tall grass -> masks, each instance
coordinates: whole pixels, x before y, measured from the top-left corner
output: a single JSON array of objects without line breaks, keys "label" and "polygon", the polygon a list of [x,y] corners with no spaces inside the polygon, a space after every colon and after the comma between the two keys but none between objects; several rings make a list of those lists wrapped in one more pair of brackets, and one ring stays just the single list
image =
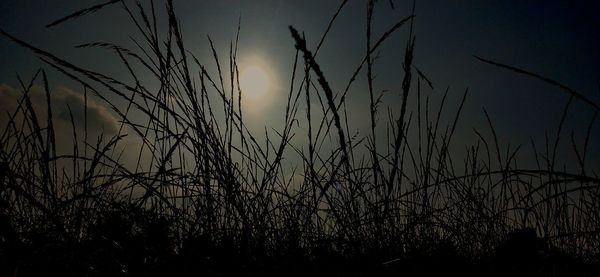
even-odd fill
[{"label": "tall grass", "polygon": [[[583,101],[597,112],[598,105],[581,94],[553,80],[514,67],[479,58],[484,62],[528,75],[561,88],[570,95],[554,142],[547,138],[543,149],[532,140],[531,150],[538,165],[534,168],[525,168],[518,164],[526,149],[502,147],[487,111],[488,130],[474,130],[479,138],[471,145],[459,145],[466,148],[463,162],[453,156],[454,137],[469,90],[456,97],[448,89],[442,94],[426,94],[424,84],[433,91],[432,83],[413,63],[416,41],[413,31],[414,11],[375,39],[371,31],[374,9],[383,5],[368,1],[366,9],[366,51],[344,88],[335,88],[319,65],[319,50],[347,1],[342,2],[313,52],[306,43],[306,36],[290,25],[290,43],[297,49],[290,74],[283,129],[260,138],[244,123],[237,59],[238,37],[229,45],[229,57],[222,57],[209,36],[214,64],[204,64],[187,48],[172,0],[165,0],[166,32],[158,32],[159,9],[155,2],[112,1],[79,11],[47,25],[56,26],[116,3],[121,5],[138,31],[134,50],[109,42],[91,42],[78,47],[113,51],[131,76],[115,76],[89,70],[21,40],[1,29],[0,34],[36,54],[42,61],[82,86],[86,94],[105,103],[121,121],[117,135],[92,138],[78,133],[72,113],[73,152],[58,153],[52,112],[51,87],[42,68],[28,83],[20,79],[22,97],[0,139],[0,187],[3,258],[12,257],[7,267],[24,275],[35,275],[37,270],[53,270],[81,275],[148,275],[178,271],[214,274],[249,270],[259,275],[269,268],[281,273],[299,264],[310,264],[317,273],[352,272],[352,267],[342,267],[343,261],[361,260],[359,272],[368,268],[384,272],[418,272],[417,266],[408,261],[423,256],[446,263],[462,256],[466,262],[497,261],[514,235],[534,231],[532,240],[543,244],[532,251],[544,250],[538,268],[550,269],[554,256],[564,253],[582,261],[598,263],[600,215],[600,179],[594,166],[586,163],[586,154],[595,117],[590,122],[584,146],[572,142],[580,170],[574,173],[561,169],[558,145],[564,143],[562,125],[572,101]],[[402,78],[398,101],[382,121],[379,117],[382,98],[374,89],[374,52],[401,28],[408,28],[402,70],[396,73]],[[367,77],[369,101],[369,132],[352,136],[345,97],[360,73]],[[130,167],[121,161],[121,142],[129,137],[138,138],[137,163]],[[48,102],[44,122],[31,103],[30,94],[35,83],[41,82]],[[292,144],[300,119],[306,119],[307,146]],[[290,175],[283,163],[284,159],[298,161],[299,173]],[[452,97],[459,103],[452,114],[446,106]],[[121,99],[125,105],[119,107],[113,99]]]}]

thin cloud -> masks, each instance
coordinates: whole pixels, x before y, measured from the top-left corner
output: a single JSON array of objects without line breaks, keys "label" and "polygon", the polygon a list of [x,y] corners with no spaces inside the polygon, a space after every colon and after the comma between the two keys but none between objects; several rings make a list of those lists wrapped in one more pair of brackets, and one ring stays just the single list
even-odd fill
[{"label": "thin cloud", "polygon": [[[58,87],[50,91],[51,98],[53,119],[53,123],[57,134],[62,133],[72,133],[71,113],[76,130],[78,133],[84,129],[85,125],[85,99],[83,93],[75,91],[65,87]],[[103,106],[96,102],[90,97],[87,102],[87,126],[89,134],[97,136],[102,134],[108,136],[114,135],[118,132],[119,124],[117,119]],[[19,103],[23,97],[23,92],[6,84],[0,84],[0,110],[3,112],[0,115],[0,127],[3,129],[7,126],[9,117],[18,107]],[[35,110],[40,126],[45,127],[47,120],[47,109],[46,98],[44,90],[38,86],[34,86],[29,93],[33,108]],[[18,115],[16,119],[18,123],[23,118]]]}]

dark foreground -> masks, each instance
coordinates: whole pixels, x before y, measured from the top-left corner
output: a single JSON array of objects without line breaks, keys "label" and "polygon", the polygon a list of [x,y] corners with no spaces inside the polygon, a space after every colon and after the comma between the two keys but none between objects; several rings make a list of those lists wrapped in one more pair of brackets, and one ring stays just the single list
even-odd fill
[{"label": "dark foreground", "polygon": [[597,261],[585,261],[552,246],[543,239],[537,237],[533,229],[523,229],[509,233],[498,246],[479,257],[471,257],[462,254],[451,241],[423,242],[406,242],[402,251],[399,242],[389,242],[388,247],[377,247],[364,242],[322,240],[310,248],[293,245],[278,245],[276,249],[267,249],[262,245],[242,240],[221,238],[219,242],[213,243],[209,237],[186,238],[180,246],[176,246],[164,221],[158,220],[133,232],[130,224],[115,217],[95,229],[95,233],[87,239],[75,242],[54,237],[48,232],[17,234],[4,219],[2,223],[0,257],[3,276],[435,276],[600,276],[600,267]]}]

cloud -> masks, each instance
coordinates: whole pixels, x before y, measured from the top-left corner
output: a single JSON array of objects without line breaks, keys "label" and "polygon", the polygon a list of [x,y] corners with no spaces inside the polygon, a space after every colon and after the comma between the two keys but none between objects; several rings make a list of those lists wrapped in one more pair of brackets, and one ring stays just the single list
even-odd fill
[{"label": "cloud", "polygon": [[[103,137],[101,142],[106,143],[118,133],[120,124],[116,117],[101,103],[94,101],[92,97],[88,97],[87,106],[87,141],[85,135],[85,100],[82,92],[78,92],[64,87],[57,87],[50,90],[50,96],[52,112],[52,121],[57,155],[65,155],[74,154],[75,147],[80,155],[85,153],[86,143],[93,147],[97,144],[99,138]],[[0,84],[0,136],[7,135],[3,138],[6,145],[2,146],[6,152],[25,142],[19,140],[27,139],[29,133],[33,131],[24,120],[25,103],[22,103],[21,110],[15,114],[19,107],[19,103],[23,101],[23,90],[4,84]],[[29,92],[29,97],[40,128],[44,129],[48,127],[47,100],[45,90],[39,86],[34,86]],[[17,137],[13,136],[15,132],[12,126],[8,126],[10,118],[15,113],[14,121],[16,132],[26,135]],[[134,140],[128,136],[126,140],[130,150],[134,144]],[[93,152],[87,148],[88,155]],[[125,128],[121,134],[125,134],[127,129]],[[45,130],[41,135],[45,137]],[[73,122],[71,120],[72,113]]]},{"label": "cloud", "polygon": [[[66,133],[72,134],[71,113],[72,115],[75,128],[78,133],[82,133],[85,126],[85,101],[83,93],[74,91],[65,87],[58,87],[50,91],[53,122],[57,136]],[[95,136],[100,135],[110,136],[114,135],[118,132],[119,124],[117,119],[102,105],[88,97],[87,106],[87,123],[88,133]],[[9,121],[9,114],[13,114],[17,110],[19,103],[23,98],[23,91],[4,84],[0,84],[0,128],[4,129],[7,125]],[[34,86],[29,93],[33,108],[42,128],[46,127],[47,123],[47,102],[45,92],[40,86]],[[22,112],[16,118],[17,123],[22,122]]]},{"label": "cloud", "polygon": [[[54,127],[56,153],[56,157],[74,154],[75,149],[80,157],[86,155],[91,158],[96,153],[90,148],[95,148],[100,137],[103,137],[100,143],[100,150],[119,132],[120,124],[116,117],[100,102],[94,101],[92,96],[87,98],[87,146],[85,142],[85,112],[86,108],[84,94],[65,87],[57,87],[50,90],[52,114],[52,123]],[[35,155],[31,158],[32,145],[23,140],[34,139],[29,134],[33,131],[24,120],[25,103],[22,104],[21,110],[15,114],[24,95],[22,90],[5,84],[0,84],[0,155],[0,159],[7,157],[17,160],[24,159],[25,162],[35,162]],[[119,135],[128,135],[106,153],[121,166],[131,170],[136,169],[137,159],[140,155],[141,139],[127,128],[123,128]],[[28,92],[32,107],[35,112],[40,128],[45,129],[48,125],[47,99],[45,91],[41,86],[35,86]],[[73,181],[74,169],[71,158],[58,158],[55,166],[64,173],[57,178],[66,184]],[[149,159],[148,150],[143,150],[140,165],[147,167]],[[116,182],[112,187],[117,191],[126,186],[126,181]],[[15,131],[9,124],[10,117],[14,114]],[[42,139],[46,139],[46,132],[42,131]],[[80,173],[90,168],[79,168]],[[102,166],[99,166],[96,170],[101,170]],[[10,127],[5,134],[6,127]],[[14,136],[15,133],[22,136]]]}]

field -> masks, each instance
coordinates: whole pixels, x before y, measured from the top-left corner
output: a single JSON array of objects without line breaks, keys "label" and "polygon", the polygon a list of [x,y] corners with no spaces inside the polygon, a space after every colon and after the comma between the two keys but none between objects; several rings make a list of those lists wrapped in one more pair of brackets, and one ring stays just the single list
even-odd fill
[{"label": "field", "polygon": [[[70,14],[49,24],[49,28],[72,23],[107,8],[124,8],[136,33],[131,35],[136,49],[107,42],[91,42],[77,47],[114,54],[128,71],[127,77],[95,72],[75,62],[71,62],[0,29],[1,36],[30,51],[46,64],[30,78],[19,78],[20,88],[0,87],[0,93],[17,92],[15,110],[2,110],[7,122],[0,131],[0,246],[1,276],[267,276],[276,275],[307,276],[408,276],[442,274],[509,276],[597,276],[600,272],[600,165],[588,163],[588,145],[599,139],[592,136],[600,104],[559,81],[484,57],[475,57],[479,62],[550,85],[568,97],[555,128],[545,140],[515,147],[501,140],[486,109],[481,115],[488,128],[474,129],[477,139],[468,143],[455,139],[457,127],[465,121],[460,114],[469,103],[470,90],[454,91],[439,87],[414,65],[414,50],[419,47],[413,25],[418,18],[414,10],[377,36],[370,33],[374,8],[387,4],[367,1],[365,50],[346,85],[333,87],[319,61],[319,54],[347,1],[343,1],[322,34],[304,33],[290,25],[289,41],[296,49],[292,68],[285,72],[286,104],[280,107],[284,116],[275,119],[283,128],[263,131],[248,127],[238,65],[238,38],[233,38],[224,55],[208,37],[212,63],[206,64],[187,48],[173,0],[143,2],[114,0]],[[403,58],[401,68],[396,68],[400,89],[388,97],[373,88],[377,82],[375,67],[379,48],[403,31],[405,44],[395,45]],[[49,70],[59,72],[80,86],[81,95],[73,96],[85,106],[81,111],[69,108],[67,114],[56,113],[52,95],[58,90],[47,76]],[[361,77],[365,81],[369,112],[363,123],[353,121],[350,90]],[[587,119],[578,141],[563,126],[573,103],[582,104],[595,115]],[[117,128],[109,135],[88,127],[88,116],[105,112],[117,117]],[[58,128],[57,117],[67,118],[68,125]],[[306,41],[320,41],[314,50]],[[356,132],[358,123],[368,127]]]}]

